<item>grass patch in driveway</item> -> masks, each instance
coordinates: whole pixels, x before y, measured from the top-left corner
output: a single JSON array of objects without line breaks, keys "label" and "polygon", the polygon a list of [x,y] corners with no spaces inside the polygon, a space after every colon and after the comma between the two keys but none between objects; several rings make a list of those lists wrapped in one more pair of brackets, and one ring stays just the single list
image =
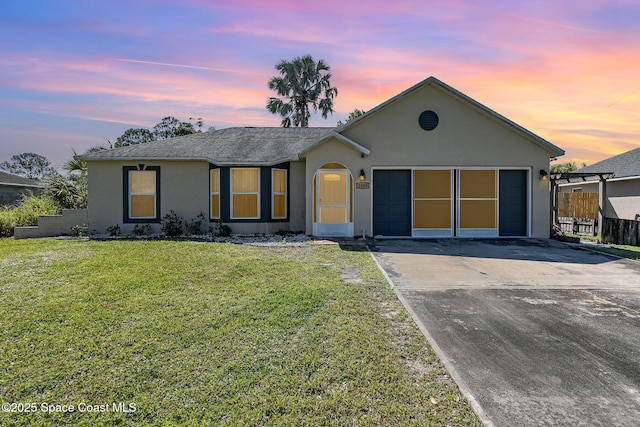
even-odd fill
[{"label": "grass patch in driveway", "polygon": [[[382,276],[367,252],[342,250],[336,246],[311,245],[262,247],[196,242],[140,241],[61,241],[50,239],[19,240],[0,239],[0,402],[35,403],[36,413],[0,413],[0,425],[315,425],[480,425],[476,416]],[[43,404],[74,405],[75,412],[43,412]],[[79,405],[107,405],[108,412],[80,412]],[[135,404],[135,412],[114,412],[113,403],[120,404]],[[347,271],[351,280],[345,282],[340,273]]]},{"label": "grass patch in driveway", "polygon": [[640,261],[640,247],[635,246],[621,245],[611,245],[607,246],[595,245],[588,245],[587,248],[598,251],[637,261]]}]

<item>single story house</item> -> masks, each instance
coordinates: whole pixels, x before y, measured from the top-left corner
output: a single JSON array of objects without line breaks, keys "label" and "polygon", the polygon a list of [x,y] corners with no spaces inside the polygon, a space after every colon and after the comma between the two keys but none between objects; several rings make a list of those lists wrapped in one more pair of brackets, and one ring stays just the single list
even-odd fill
[{"label": "single story house", "polygon": [[88,206],[89,228],[100,231],[117,224],[123,232],[129,232],[138,223],[150,223],[157,231],[162,217],[171,210],[188,220],[202,212],[213,222],[220,220],[229,225],[235,233],[272,233],[280,230],[300,231],[317,236],[460,237],[548,237],[550,232],[550,207],[549,182],[546,178],[550,159],[564,154],[563,150],[433,77],[430,77],[338,128],[295,128],[239,127],[218,130],[88,154],[82,157],[88,164]]},{"label": "single story house", "polygon": [[[613,173],[613,177],[606,180],[606,217],[632,220],[640,218],[640,147],[617,155],[575,171],[582,173]],[[559,192],[599,193],[598,176],[583,179],[573,179],[569,182],[558,184]]]},{"label": "single story house", "polygon": [[0,206],[5,205],[15,205],[19,203],[23,195],[31,193],[38,194],[44,189],[44,185],[37,181],[8,173],[6,172],[0,171]]}]

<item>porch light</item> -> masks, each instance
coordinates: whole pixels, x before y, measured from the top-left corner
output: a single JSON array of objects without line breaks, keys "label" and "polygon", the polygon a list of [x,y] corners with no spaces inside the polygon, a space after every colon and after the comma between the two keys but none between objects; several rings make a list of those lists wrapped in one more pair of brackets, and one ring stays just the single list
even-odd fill
[{"label": "porch light", "polygon": [[366,178],[366,177],[365,173],[363,169],[361,169],[359,177],[359,182],[365,182]]},{"label": "porch light", "polygon": [[540,175],[540,179],[541,181],[545,181],[547,179],[548,173],[545,169],[540,169],[539,173]]}]

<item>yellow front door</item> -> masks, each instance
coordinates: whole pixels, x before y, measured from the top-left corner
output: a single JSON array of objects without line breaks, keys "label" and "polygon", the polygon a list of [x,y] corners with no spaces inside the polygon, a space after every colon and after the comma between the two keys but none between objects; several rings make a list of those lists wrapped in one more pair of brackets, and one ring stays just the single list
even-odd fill
[{"label": "yellow front door", "polygon": [[350,217],[351,195],[350,186],[352,181],[350,173],[347,169],[322,169],[317,172],[315,183],[315,193],[316,197],[315,204],[314,229],[314,235],[325,236],[353,236],[353,223]]},{"label": "yellow front door", "polygon": [[342,171],[321,171],[319,174],[319,222],[325,224],[331,223],[335,224],[339,223],[342,224],[347,222],[347,208],[348,204],[347,195],[347,173]]}]

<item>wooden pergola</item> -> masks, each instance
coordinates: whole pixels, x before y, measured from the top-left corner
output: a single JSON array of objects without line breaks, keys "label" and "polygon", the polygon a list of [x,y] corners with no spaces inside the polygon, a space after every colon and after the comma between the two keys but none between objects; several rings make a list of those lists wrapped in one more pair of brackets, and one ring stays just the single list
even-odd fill
[{"label": "wooden pergola", "polygon": [[599,187],[598,188],[598,235],[603,236],[603,226],[606,215],[606,185],[607,179],[613,178],[614,174],[610,172],[593,172],[589,173],[575,172],[564,172],[562,173],[553,173],[549,174],[550,177],[551,189],[550,193],[551,197],[551,232],[554,233],[555,226],[559,225],[558,212],[558,181],[566,181],[567,183],[574,182],[587,182],[587,178],[598,178]]}]

